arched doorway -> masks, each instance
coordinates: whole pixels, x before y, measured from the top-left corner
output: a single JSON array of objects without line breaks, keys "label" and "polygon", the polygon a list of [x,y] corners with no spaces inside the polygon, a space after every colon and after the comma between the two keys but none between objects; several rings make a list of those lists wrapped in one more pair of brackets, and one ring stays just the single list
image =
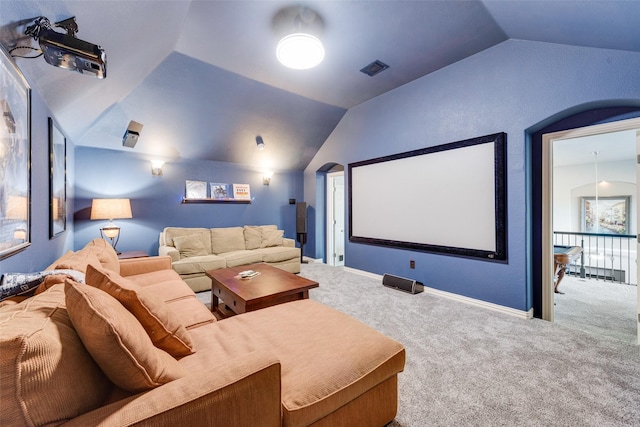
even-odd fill
[{"label": "arched doorway", "polygon": [[552,287],[549,283],[553,276],[548,271],[552,271],[553,249],[550,213],[550,203],[549,194],[551,194],[549,177],[551,164],[548,152],[550,143],[545,142],[545,135],[559,134],[580,128],[609,123],[640,117],[640,107],[618,107],[593,109],[565,117],[539,130],[530,133],[530,186],[529,215],[531,235],[530,267],[531,294],[535,317],[552,320],[553,298]]}]

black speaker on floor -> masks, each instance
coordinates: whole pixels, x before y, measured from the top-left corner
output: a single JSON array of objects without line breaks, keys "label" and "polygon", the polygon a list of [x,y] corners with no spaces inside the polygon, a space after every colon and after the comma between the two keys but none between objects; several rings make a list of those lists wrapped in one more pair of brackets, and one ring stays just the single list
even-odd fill
[{"label": "black speaker on floor", "polygon": [[408,293],[415,294],[423,292],[424,288],[423,284],[415,280],[392,275],[388,274],[384,274],[382,282],[384,286],[400,290]]},{"label": "black speaker on floor", "polygon": [[296,233],[307,233],[307,206],[306,202],[298,202],[296,206]]},{"label": "black speaker on floor", "polygon": [[307,240],[307,206],[306,202],[298,202],[296,205],[296,240],[300,243],[301,255],[301,262],[305,264],[303,257],[304,245]]}]

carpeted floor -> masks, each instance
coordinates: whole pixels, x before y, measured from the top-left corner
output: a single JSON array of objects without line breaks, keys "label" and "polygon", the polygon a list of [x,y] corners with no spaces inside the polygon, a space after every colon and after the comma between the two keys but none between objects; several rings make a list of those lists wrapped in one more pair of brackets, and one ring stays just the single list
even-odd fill
[{"label": "carpeted floor", "polygon": [[[392,427],[431,426],[640,426],[640,351],[638,346],[616,339],[594,334],[536,319],[524,320],[500,313],[424,293],[413,295],[383,287],[378,280],[319,263],[303,264],[301,275],[319,281],[320,287],[310,291],[311,298],[347,313],[402,343],[406,347],[407,355],[405,370],[399,377],[399,409]],[[198,295],[205,304],[210,296],[205,291]]]},{"label": "carpeted floor", "polygon": [[566,275],[558,288],[565,294],[555,294],[554,298],[555,306],[554,322],[559,325],[595,334],[619,339],[631,343],[637,343],[637,286],[608,282],[592,279],[584,279]]}]

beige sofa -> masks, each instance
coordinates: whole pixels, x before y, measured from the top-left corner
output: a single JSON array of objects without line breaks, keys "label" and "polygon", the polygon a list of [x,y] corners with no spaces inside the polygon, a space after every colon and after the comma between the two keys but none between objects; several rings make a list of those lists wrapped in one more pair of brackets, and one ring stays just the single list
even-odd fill
[{"label": "beige sofa", "polygon": [[159,255],[171,257],[172,267],[189,286],[196,292],[211,290],[211,279],[204,273],[209,270],[264,262],[292,273],[300,273],[300,249],[295,247],[295,240],[283,237],[283,230],[278,230],[276,225],[232,227],[220,228],[193,228],[167,227],[160,233],[159,242]]},{"label": "beige sofa", "polygon": [[0,426],[225,426],[382,426],[394,419],[397,409],[397,374],[404,369],[405,353],[402,345],[345,314],[311,300],[296,301],[217,321],[172,268],[169,256],[119,260],[107,242],[97,239],[78,252],[66,254],[49,267],[86,272],[84,285],[62,274],[48,275],[32,296],[9,298],[0,303],[0,395],[2,403]]}]

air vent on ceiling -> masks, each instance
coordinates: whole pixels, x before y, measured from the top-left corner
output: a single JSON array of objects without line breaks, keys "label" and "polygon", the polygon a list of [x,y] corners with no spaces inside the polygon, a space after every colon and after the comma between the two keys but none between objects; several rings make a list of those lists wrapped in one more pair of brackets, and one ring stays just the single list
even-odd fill
[{"label": "air vent on ceiling", "polygon": [[378,60],[377,60],[362,68],[360,71],[370,76],[374,76],[387,69],[390,66]]}]

